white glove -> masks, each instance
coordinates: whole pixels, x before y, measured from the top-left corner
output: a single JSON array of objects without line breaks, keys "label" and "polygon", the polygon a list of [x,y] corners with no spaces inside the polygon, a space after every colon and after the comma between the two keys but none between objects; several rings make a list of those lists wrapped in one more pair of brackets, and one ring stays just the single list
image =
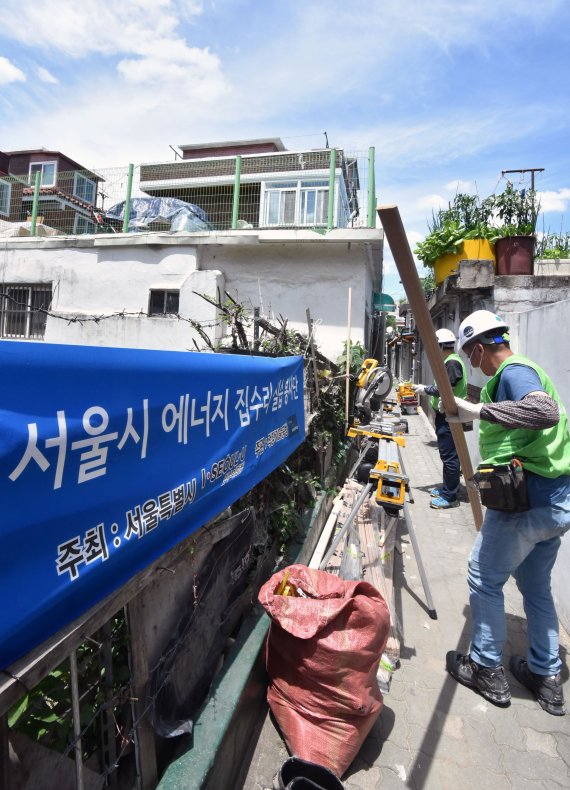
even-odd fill
[{"label": "white glove", "polygon": [[[450,415],[446,414],[446,418],[449,423],[466,423],[476,419],[480,419],[480,415],[483,404],[481,403],[475,404],[461,398],[454,397],[458,412],[457,415]],[[445,414],[445,410],[441,399],[440,397],[438,404],[438,409],[440,413]]]},{"label": "white glove", "polygon": [[423,393],[425,390],[425,385],[423,384],[413,384],[412,386],[415,393]]}]

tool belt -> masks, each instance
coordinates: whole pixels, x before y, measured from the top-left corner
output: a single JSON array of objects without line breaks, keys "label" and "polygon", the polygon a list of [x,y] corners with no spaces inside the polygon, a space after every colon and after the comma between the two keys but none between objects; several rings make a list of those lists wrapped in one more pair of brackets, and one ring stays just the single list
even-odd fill
[{"label": "tool belt", "polygon": [[522,463],[518,459],[514,459],[508,464],[500,465],[480,464],[473,478],[479,489],[482,504],[489,509],[505,512],[523,512],[530,509],[526,477]]}]

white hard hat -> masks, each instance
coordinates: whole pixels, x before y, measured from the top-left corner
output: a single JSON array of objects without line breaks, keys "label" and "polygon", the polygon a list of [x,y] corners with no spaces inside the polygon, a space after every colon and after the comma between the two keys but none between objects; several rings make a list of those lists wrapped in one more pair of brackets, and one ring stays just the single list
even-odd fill
[{"label": "white hard hat", "polygon": [[[508,340],[508,335],[505,337],[509,327],[501,317],[487,310],[478,310],[471,314],[461,322],[459,329],[459,348],[462,349],[468,343],[476,339],[480,339],[489,344]],[[486,336],[484,339],[480,336]]]},{"label": "white hard hat", "polygon": [[454,345],[456,341],[456,337],[452,331],[448,329],[443,328],[436,331],[436,337],[440,345]]}]

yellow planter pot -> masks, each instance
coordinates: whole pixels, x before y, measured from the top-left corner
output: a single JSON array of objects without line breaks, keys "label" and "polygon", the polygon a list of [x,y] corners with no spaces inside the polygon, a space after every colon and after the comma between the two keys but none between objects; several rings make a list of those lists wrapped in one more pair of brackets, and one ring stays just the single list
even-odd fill
[{"label": "yellow planter pot", "polygon": [[446,277],[458,271],[458,265],[461,260],[492,260],[496,269],[494,245],[486,239],[465,240],[459,253],[444,255],[437,259],[434,265],[434,269],[435,281],[437,285],[443,282]]}]

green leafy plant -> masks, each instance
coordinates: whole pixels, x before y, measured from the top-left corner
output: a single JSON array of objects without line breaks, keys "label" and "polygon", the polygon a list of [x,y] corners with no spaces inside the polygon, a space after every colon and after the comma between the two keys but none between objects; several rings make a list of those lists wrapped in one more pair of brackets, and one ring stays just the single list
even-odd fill
[{"label": "green leafy plant", "polygon": [[501,237],[527,235],[532,235],[535,231],[540,204],[533,190],[515,189],[512,183],[508,182],[503,192],[493,197],[493,206],[498,222],[496,228],[496,237]]},{"label": "green leafy plant", "polygon": [[433,267],[437,259],[447,254],[454,254],[460,252],[464,240],[480,238],[492,240],[497,231],[490,225],[493,212],[493,198],[487,198],[481,202],[478,196],[458,193],[446,209],[440,209],[436,214],[432,213],[432,222],[427,224],[429,231],[423,242],[417,244],[414,252],[425,267]]},{"label": "green leafy plant", "polygon": [[[360,369],[364,360],[367,358],[368,354],[367,350],[358,342],[354,342],[350,341],[350,350],[349,371],[350,375],[356,375]],[[336,361],[337,364],[343,372],[346,371],[347,351],[347,341],[345,341],[343,345],[343,351]]]},{"label": "green leafy plant", "polygon": [[570,258],[570,230],[565,233],[546,233],[538,243],[536,255],[536,259],[566,259]]},{"label": "green leafy plant", "polygon": [[483,239],[493,242],[502,237],[534,234],[540,206],[534,190],[517,189],[508,181],[503,192],[480,200],[478,196],[462,193],[458,193],[446,209],[440,209],[436,214],[432,214],[432,221],[428,225],[428,233],[423,242],[418,243],[414,251],[419,260],[427,267],[433,267],[438,259],[447,254],[460,253],[464,240]]}]

